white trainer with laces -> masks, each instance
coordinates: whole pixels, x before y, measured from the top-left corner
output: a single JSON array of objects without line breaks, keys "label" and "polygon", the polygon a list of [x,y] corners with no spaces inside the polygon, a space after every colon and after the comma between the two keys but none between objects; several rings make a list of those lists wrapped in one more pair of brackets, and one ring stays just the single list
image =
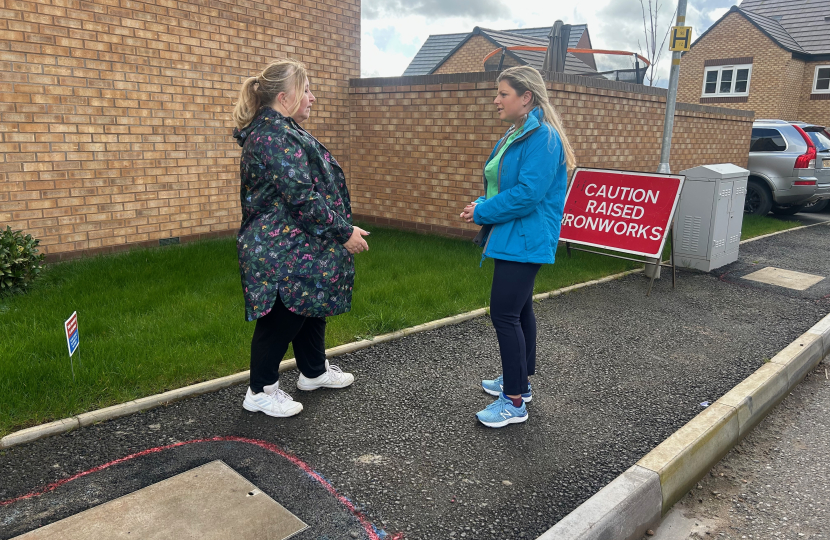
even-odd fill
[{"label": "white trainer with laces", "polygon": [[252,412],[261,412],[273,417],[289,417],[297,414],[303,410],[302,404],[293,400],[291,396],[278,388],[278,383],[268,388],[268,391],[264,391],[259,393],[253,393],[249,386],[243,402],[243,408]]},{"label": "white trainer with laces", "polygon": [[329,364],[327,359],[325,363],[326,368],[326,372],[315,378],[308,378],[300,374],[297,381],[297,388],[304,391],[312,391],[321,388],[343,388],[351,385],[354,381],[354,376],[350,373],[343,372],[338,366]]}]

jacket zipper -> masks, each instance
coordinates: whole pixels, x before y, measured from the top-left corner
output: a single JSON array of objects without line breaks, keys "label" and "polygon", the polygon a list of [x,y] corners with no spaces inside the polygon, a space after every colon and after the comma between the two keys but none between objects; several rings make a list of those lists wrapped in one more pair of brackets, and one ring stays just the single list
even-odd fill
[{"label": "jacket zipper", "polygon": [[[486,257],[486,253],[489,242],[492,236],[492,228],[485,243],[482,254],[482,259],[480,263],[480,268],[483,264],[483,262]],[[499,164],[498,173],[498,193],[500,193],[500,187],[502,166],[503,164],[504,154],[502,154]],[[526,138],[537,129],[540,127],[537,126],[520,137],[514,140],[513,143],[520,142]],[[505,143],[507,139],[509,137],[509,133],[505,135],[504,139]],[[485,194],[486,192],[486,175],[485,177]],[[498,148],[502,147],[500,145]]]}]

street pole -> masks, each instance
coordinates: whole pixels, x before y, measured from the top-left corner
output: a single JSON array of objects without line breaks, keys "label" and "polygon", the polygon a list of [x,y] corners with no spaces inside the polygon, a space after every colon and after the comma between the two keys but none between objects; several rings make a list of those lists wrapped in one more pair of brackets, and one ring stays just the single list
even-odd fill
[{"label": "street pole", "polygon": [[[676,104],[677,90],[679,78],[681,52],[675,50],[672,54],[672,59],[663,130],[660,160],[657,173],[671,174],[669,162]],[[644,273],[649,278],[660,278],[661,258],[656,258],[645,264]],[[685,26],[685,16],[687,4],[687,0],[678,0],[676,26]],[[674,246],[672,246],[672,258],[674,251]],[[674,234],[671,242],[675,241]]]},{"label": "street pole", "polygon": [[[670,174],[670,168],[669,164],[671,144],[675,113],[677,90],[679,78],[681,52],[672,52],[672,60],[667,98],[660,159],[660,163],[657,172],[659,173]],[[685,26],[685,16],[687,4],[687,0],[679,0],[677,9],[676,26]]]}]

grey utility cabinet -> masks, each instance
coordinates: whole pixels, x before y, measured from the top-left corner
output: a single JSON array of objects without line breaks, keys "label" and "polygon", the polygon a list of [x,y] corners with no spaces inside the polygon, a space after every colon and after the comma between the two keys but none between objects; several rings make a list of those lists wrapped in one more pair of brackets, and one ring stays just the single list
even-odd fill
[{"label": "grey utility cabinet", "polygon": [[674,220],[676,237],[674,251],[676,266],[709,271],[737,260],[741,234],[744,204],[749,171],[732,164],[716,164],[700,166],[679,172],[686,177]]}]

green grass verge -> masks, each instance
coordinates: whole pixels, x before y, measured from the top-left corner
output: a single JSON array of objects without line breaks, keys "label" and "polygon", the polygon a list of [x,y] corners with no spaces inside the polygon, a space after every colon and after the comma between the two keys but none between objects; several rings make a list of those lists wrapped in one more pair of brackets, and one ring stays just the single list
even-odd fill
[{"label": "green grass verge", "polygon": [[750,215],[744,214],[742,228],[741,240],[790,229],[803,225],[794,217],[788,216],[784,219],[764,216]]},{"label": "green grass verge", "polygon": [[[230,238],[162,248],[138,249],[121,254],[50,265],[28,294],[0,300],[0,436],[33,425],[245,370],[249,359],[249,345],[254,325],[245,321],[234,239]],[[470,242],[369,226],[371,250],[356,257],[357,274],[352,312],[328,319],[327,347],[335,346],[487,306],[493,266],[489,259],[479,268],[480,250]],[[548,291],[639,267],[637,263],[576,251],[569,259],[561,248],[555,266],[545,265],[536,279],[536,292]],[[77,310],[81,345],[74,358],[75,376],[73,380],[62,323]],[[787,223],[768,218],[778,228]]]}]

